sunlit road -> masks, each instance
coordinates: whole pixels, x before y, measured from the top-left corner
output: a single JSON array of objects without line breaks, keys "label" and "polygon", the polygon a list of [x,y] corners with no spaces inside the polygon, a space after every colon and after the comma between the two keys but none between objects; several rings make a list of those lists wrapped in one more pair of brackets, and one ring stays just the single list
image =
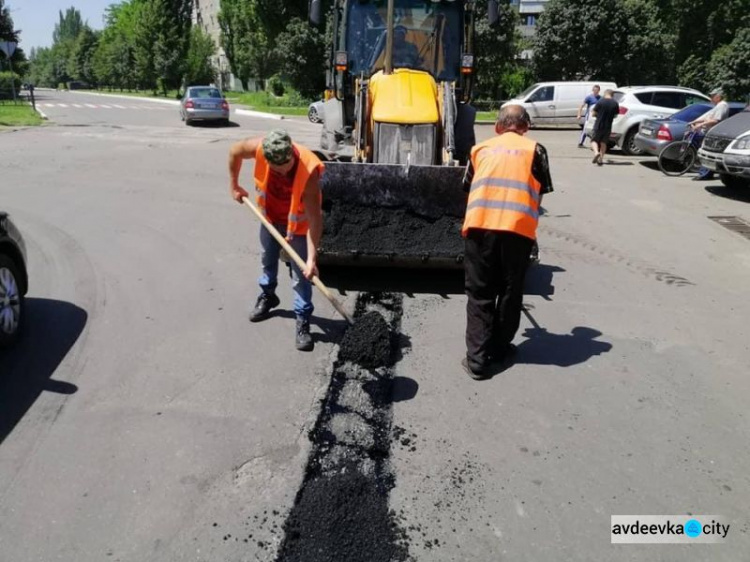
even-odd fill
[{"label": "sunlit road", "polygon": [[[21,346],[0,356],[0,559],[12,561],[217,561],[272,560],[281,537],[279,528],[299,487],[309,445],[307,432],[316,416],[341,323],[323,299],[316,298],[316,350],[310,355],[294,351],[289,279],[281,276],[282,311],[266,323],[250,325],[245,312],[256,296],[259,253],[256,219],[228,197],[226,158],[230,142],[282,125],[299,141],[315,147],[320,128],[301,119],[280,121],[232,115],[233,127],[185,126],[172,104],[60,92],[39,92],[40,107],[51,119],[46,127],[0,133],[0,208],[12,213],[27,240],[31,275],[27,332]],[[395,370],[408,389],[394,405],[394,423],[406,431],[391,451],[395,482],[389,503],[412,529],[409,553],[418,561],[738,561],[749,552],[747,505],[750,500],[749,339],[750,241],[708,217],[734,215],[750,219],[750,196],[725,189],[718,183],[665,178],[648,162],[615,154],[603,168],[592,166],[589,151],[575,149],[577,131],[531,131],[550,150],[556,191],[545,198],[540,230],[542,263],[530,272],[516,365],[488,382],[475,383],[461,371],[465,299],[459,294],[415,294],[404,298],[403,331],[412,345]],[[723,514],[732,525],[727,544],[698,546],[610,545],[611,514]],[[480,139],[492,134],[490,127],[477,127]],[[252,186],[249,168],[243,176],[246,187]]]}]

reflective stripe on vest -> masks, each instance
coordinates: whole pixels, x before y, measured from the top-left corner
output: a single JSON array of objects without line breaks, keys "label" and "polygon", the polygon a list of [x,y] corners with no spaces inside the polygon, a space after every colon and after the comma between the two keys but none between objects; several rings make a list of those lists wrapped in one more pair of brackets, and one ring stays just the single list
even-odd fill
[{"label": "reflective stripe on vest", "polygon": [[[324,167],[321,161],[309,150],[301,146],[294,144],[299,156],[299,162],[293,182],[290,208],[287,226],[287,234],[305,235],[309,228],[302,198],[305,189],[312,174],[316,172],[322,174]],[[267,161],[263,154],[261,145],[256,151],[256,159],[254,175],[256,186],[256,204],[265,215],[266,209],[266,198],[269,176],[271,171]]]},{"label": "reflective stripe on vest", "polygon": [[471,228],[512,232],[535,240],[538,221],[541,185],[532,175],[532,167],[537,143],[516,133],[506,133],[475,146],[472,150],[471,159],[475,174],[469,194],[466,215],[462,230],[464,237]]}]

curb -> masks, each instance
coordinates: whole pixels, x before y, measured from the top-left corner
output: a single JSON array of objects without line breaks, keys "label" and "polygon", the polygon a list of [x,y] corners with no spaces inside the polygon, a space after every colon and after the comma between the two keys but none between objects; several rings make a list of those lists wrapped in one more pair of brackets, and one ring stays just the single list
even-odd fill
[{"label": "curb", "polygon": [[286,117],[283,115],[261,112],[252,110],[238,109],[234,109],[235,113],[241,115],[271,119],[282,120]]},{"label": "curb", "polygon": [[48,120],[48,117],[39,107],[35,106],[34,109],[40,116],[43,120]]},{"label": "curb", "polygon": [[97,93],[93,92],[72,90],[67,92],[71,94],[79,94],[124,99],[146,101],[174,105],[178,105],[181,103],[177,100],[171,100],[167,99],[143,97],[104,93]]}]

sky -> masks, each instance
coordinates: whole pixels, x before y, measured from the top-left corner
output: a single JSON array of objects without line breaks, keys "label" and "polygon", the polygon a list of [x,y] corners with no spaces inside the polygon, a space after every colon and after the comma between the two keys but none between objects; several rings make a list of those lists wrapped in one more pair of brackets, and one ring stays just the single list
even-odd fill
[{"label": "sky", "polygon": [[28,53],[32,47],[51,46],[53,33],[55,25],[59,20],[59,12],[73,6],[81,12],[82,18],[93,29],[102,29],[105,9],[108,5],[118,3],[118,0],[5,0],[5,6],[10,9],[15,29],[22,30],[20,46]]}]

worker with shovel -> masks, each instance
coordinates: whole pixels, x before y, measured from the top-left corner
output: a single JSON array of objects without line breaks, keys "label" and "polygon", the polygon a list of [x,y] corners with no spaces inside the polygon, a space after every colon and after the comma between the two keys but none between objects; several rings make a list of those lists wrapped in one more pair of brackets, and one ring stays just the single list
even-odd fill
[{"label": "worker with shovel", "polygon": [[[319,180],[324,168],[322,163],[310,150],[293,142],[285,130],[273,130],[264,137],[240,141],[231,147],[229,157],[230,193],[234,201],[247,204],[257,212],[264,224],[260,230],[262,274],[259,280],[261,293],[249,315],[250,322],[258,322],[269,318],[271,310],[281,303],[276,293],[279,259],[283,242],[288,243],[288,251],[302,259],[291,264],[294,295],[294,310],[296,317],[296,350],[310,351],[315,347],[310,332],[309,321],[313,311],[311,278],[317,280],[317,250],[323,229]],[[255,206],[249,201],[248,192],[239,185],[239,176],[244,159],[255,159],[254,179],[256,189]]]}]

